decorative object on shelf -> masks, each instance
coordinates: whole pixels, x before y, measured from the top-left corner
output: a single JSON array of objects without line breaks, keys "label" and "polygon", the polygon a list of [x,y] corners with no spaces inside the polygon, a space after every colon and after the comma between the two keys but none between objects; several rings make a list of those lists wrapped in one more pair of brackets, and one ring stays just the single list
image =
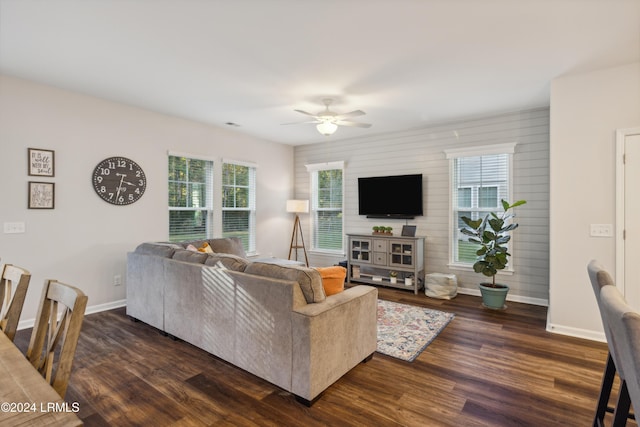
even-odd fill
[{"label": "decorative object on shelf", "polygon": [[414,286],[413,285],[413,276],[409,276],[405,278],[405,286],[410,287]]},{"label": "decorative object on shelf", "polygon": [[416,226],[410,225],[405,225],[402,227],[401,236],[411,237],[415,237],[416,230]]},{"label": "decorative object on shelf", "polygon": [[134,203],[140,199],[145,191],[147,182],[145,174],[141,167],[135,162],[125,157],[116,156],[107,158],[100,162],[94,169],[92,177],[92,181],[93,187],[98,196],[103,200],[114,205],[128,205]]},{"label": "decorative object on shelf", "polygon": [[467,226],[460,229],[461,233],[469,237],[468,241],[479,245],[479,249],[476,251],[477,259],[473,266],[474,271],[492,278],[492,283],[480,283],[480,289],[485,307],[493,309],[506,309],[505,301],[509,289],[507,285],[501,284],[496,284],[495,277],[498,271],[504,269],[507,265],[510,254],[506,245],[511,240],[510,232],[518,228],[519,224],[507,221],[516,215],[507,212],[511,209],[526,204],[526,200],[520,200],[512,204],[504,200],[501,200],[503,211],[500,215],[492,211],[483,218],[474,220],[465,216],[460,217]]},{"label": "decorative object on shelf", "polygon": [[28,148],[28,176],[37,176],[54,177],[55,173],[55,164],[54,160],[55,152],[51,150],[32,148]]},{"label": "decorative object on shelf", "polygon": [[[297,200],[293,199],[291,200],[287,200],[286,207],[287,212],[296,214],[295,217],[291,239],[288,259],[291,260],[292,254],[295,248],[295,260],[298,261],[298,249],[302,249],[304,253],[306,266],[308,267],[309,263],[302,230],[299,215],[299,213],[309,213],[309,200]],[[299,236],[302,244],[298,243],[298,236]]]},{"label": "decorative object on shelf", "polygon": [[28,184],[29,188],[28,201],[28,209],[54,209],[55,193],[55,184],[50,182],[37,182],[29,181]]},{"label": "decorative object on shelf", "polygon": [[394,284],[397,283],[397,279],[398,273],[395,271],[390,271],[389,274],[390,279],[390,283]]},{"label": "decorative object on shelf", "polygon": [[392,227],[380,226],[375,226],[371,229],[373,229],[373,234],[376,235],[382,235],[391,236],[393,235],[392,231],[393,229]]}]

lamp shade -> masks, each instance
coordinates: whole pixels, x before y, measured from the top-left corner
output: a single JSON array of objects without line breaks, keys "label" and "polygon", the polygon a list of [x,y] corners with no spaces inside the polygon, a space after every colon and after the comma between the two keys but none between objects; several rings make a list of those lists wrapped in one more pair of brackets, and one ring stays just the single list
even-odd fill
[{"label": "lamp shade", "polygon": [[326,120],[316,126],[317,130],[322,134],[326,136],[332,135],[337,129],[338,126],[334,123]]},{"label": "lamp shade", "polygon": [[286,208],[287,212],[296,213],[309,213],[309,200],[295,200],[287,200],[286,204]]}]

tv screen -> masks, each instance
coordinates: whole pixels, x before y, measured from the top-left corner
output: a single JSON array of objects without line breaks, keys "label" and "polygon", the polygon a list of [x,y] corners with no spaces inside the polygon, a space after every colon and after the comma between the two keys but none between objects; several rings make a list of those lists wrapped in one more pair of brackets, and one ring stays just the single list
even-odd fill
[{"label": "tv screen", "polygon": [[407,175],[367,177],[358,178],[358,188],[359,214],[372,218],[410,218],[423,215],[423,209],[422,174]]}]

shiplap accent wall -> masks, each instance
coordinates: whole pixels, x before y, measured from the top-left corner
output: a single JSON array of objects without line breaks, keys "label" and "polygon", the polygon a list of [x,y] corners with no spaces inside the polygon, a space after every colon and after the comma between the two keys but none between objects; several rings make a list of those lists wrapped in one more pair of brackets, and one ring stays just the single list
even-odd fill
[{"label": "shiplap accent wall", "polygon": [[[427,274],[434,272],[456,274],[460,293],[478,294],[477,285],[484,277],[471,271],[449,269],[449,163],[444,154],[445,149],[516,142],[513,173],[514,185],[514,200],[525,199],[528,203],[516,209],[517,221],[520,225],[513,236],[513,274],[500,274],[496,280],[510,285],[509,300],[548,305],[549,281],[549,108],[542,108],[462,121],[446,123],[421,129],[369,137],[299,146],[295,147],[294,162],[295,198],[310,199],[310,176],[304,165],[341,160],[345,161],[344,180],[345,184],[344,233],[370,233],[374,224],[394,227],[394,233],[399,235],[403,224],[417,225],[417,235],[426,236],[425,261]],[[358,215],[357,177],[422,173],[424,178],[423,191],[425,215],[411,220],[389,220],[371,219]],[[332,265],[347,258],[345,254],[338,256],[310,252],[310,264],[318,266]],[[300,217],[309,240],[311,236],[308,214]],[[393,194],[381,195],[393,203]]]}]

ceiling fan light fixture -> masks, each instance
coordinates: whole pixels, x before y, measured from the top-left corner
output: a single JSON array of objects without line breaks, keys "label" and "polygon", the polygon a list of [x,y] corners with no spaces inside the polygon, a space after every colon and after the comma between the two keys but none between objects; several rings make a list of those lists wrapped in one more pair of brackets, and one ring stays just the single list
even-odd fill
[{"label": "ceiling fan light fixture", "polygon": [[338,126],[334,123],[330,121],[324,121],[322,122],[316,126],[317,130],[322,134],[326,136],[329,136],[336,132]]}]

